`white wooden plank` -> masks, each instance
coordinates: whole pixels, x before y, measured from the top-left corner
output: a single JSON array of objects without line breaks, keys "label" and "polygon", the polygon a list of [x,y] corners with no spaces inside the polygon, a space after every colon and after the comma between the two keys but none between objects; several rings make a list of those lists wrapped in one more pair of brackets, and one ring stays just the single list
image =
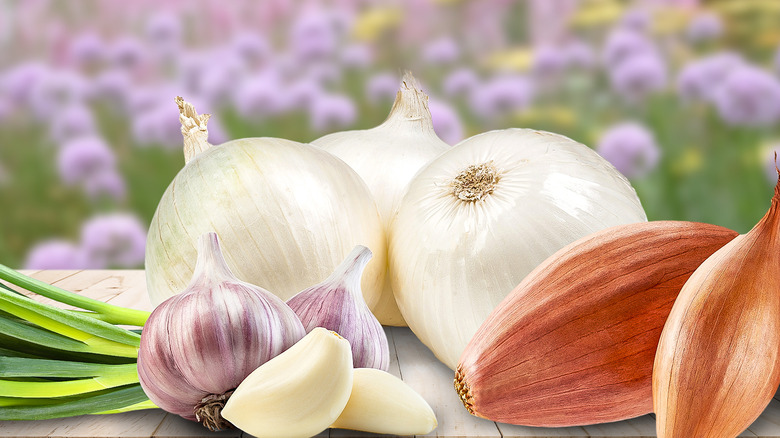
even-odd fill
[{"label": "white wooden plank", "polygon": [[780,401],[773,399],[762,414],[748,429],[752,433],[761,438],[776,438],[780,437]]},{"label": "white wooden plank", "polygon": [[501,423],[496,424],[503,438],[513,438],[517,437],[528,438],[557,437],[589,437],[588,433],[581,427],[551,428],[534,427],[513,425]]},{"label": "white wooden plank", "polygon": [[435,358],[432,352],[420,342],[408,328],[392,328],[401,372],[404,381],[420,394],[432,407],[437,417],[438,427],[431,433],[425,436],[454,437],[499,437],[500,433],[495,423],[490,421],[471,416],[465,409],[453,387],[454,372]]},{"label": "white wooden plank", "polygon": [[224,431],[212,432],[198,423],[184,419],[174,414],[167,414],[157,428],[150,436],[157,438],[190,437],[201,437],[205,438],[222,437],[238,437],[242,436],[242,432],[237,429],[228,430]]},{"label": "white wooden plank", "polygon": [[624,438],[631,437],[656,437],[655,418],[651,415],[645,415],[645,416],[618,422],[584,426],[583,429],[592,437],[609,438],[616,437]]},{"label": "white wooden plank", "polygon": [[159,409],[151,409],[110,415],[88,415],[61,419],[56,428],[47,436],[51,438],[96,437],[148,438],[157,428],[167,413]]},{"label": "white wooden plank", "polygon": [[41,437],[46,437],[54,431],[62,421],[61,419],[52,419],[50,420],[28,421],[0,421],[0,437],[16,437],[20,438]]}]

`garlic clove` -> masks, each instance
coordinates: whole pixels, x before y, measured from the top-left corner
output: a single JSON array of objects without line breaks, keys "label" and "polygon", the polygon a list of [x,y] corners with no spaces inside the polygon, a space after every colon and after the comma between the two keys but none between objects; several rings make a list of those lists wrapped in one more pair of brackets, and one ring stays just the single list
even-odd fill
[{"label": "garlic clove", "polygon": [[349,342],[334,332],[321,328],[316,328],[288,350],[256,369],[237,387],[222,411],[222,416],[240,429],[258,438],[269,437],[310,437],[324,430],[337,419],[348,402],[353,384],[352,360]]},{"label": "garlic clove", "polygon": [[437,426],[437,419],[429,404],[416,392],[400,379],[384,371],[367,368],[354,369],[353,384],[349,401],[341,414],[331,426],[333,428],[342,428],[375,433],[397,435],[422,435],[433,431]]},{"label": "garlic clove", "polygon": [[141,385],[150,400],[165,410],[193,421],[197,420],[212,430],[230,428],[218,413],[233,389],[258,367],[289,348],[305,335],[305,331],[296,314],[280,299],[264,289],[235,279],[222,256],[216,233],[206,233],[198,240],[199,252],[195,272],[188,287],[181,293],[163,302],[152,313],[144,327],[141,337],[138,359],[138,372]]},{"label": "garlic clove", "polygon": [[353,364],[354,368],[375,368],[387,371],[389,364],[389,349],[386,335],[380,323],[370,310],[363,297],[361,289],[361,278],[365,268],[372,256],[372,252],[366,246],[357,245],[330,276],[321,283],[300,292],[286,302],[300,318],[308,333],[316,327],[323,327],[338,333],[349,341],[352,347]]},{"label": "garlic clove", "polygon": [[702,263],[684,285],[672,309],[661,335],[655,358],[652,390],[658,437],[728,438],[737,436],[755,421],[773,398],[780,381],[780,256],[780,177],[769,210],[751,231],[736,238]]}]

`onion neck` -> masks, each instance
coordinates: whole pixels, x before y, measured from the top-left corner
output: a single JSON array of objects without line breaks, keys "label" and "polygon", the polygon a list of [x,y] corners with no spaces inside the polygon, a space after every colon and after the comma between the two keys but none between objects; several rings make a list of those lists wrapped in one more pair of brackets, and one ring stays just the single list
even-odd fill
[{"label": "onion neck", "polygon": [[222,417],[221,412],[234,390],[231,390],[219,395],[211,394],[203,398],[194,408],[194,413],[196,420],[211,431],[215,431],[233,429],[237,429],[234,425]]},{"label": "onion neck", "polygon": [[182,98],[177,96],[175,100],[180,112],[181,130],[183,137],[185,164],[196,156],[212,146],[208,141],[208,135],[207,124],[211,114],[198,114],[193,105]]},{"label": "onion neck", "polygon": [[461,171],[450,183],[453,195],[462,201],[469,202],[475,202],[483,200],[494,191],[500,179],[500,175],[492,160],[484,163],[469,166]]},{"label": "onion neck", "polygon": [[404,75],[400,88],[388,117],[379,127],[384,128],[396,129],[403,127],[402,129],[417,129],[419,132],[435,136],[431,114],[428,105],[428,97],[420,88],[418,83],[411,73],[407,71]]}]

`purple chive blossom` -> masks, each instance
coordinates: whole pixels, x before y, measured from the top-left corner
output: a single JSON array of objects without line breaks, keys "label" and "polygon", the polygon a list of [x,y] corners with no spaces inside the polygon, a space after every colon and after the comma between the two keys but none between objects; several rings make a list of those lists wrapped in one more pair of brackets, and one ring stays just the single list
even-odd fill
[{"label": "purple chive blossom", "polygon": [[232,49],[242,63],[246,66],[260,66],[266,63],[273,55],[273,51],[270,45],[264,36],[258,33],[250,31],[245,31],[235,36],[231,44]]},{"label": "purple chive blossom", "polygon": [[106,169],[106,170],[90,176],[84,181],[84,190],[88,197],[93,200],[97,200],[107,198],[116,201],[120,201],[124,199],[126,195],[126,185],[124,180],[120,174],[114,169]]},{"label": "purple chive blossom", "polygon": [[236,85],[245,75],[244,68],[239,60],[233,57],[226,57],[221,62],[215,63],[209,66],[204,70],[200,79],[199,92],[204,99],[217,105],[224,105],[229,102]]},{"label": "purple chive blossom", "polygon": [[532,66],[532,70],[535,75],[540,78],[544,78],[551,76],[559,75],[566,68],[566,58],[562,48],[550,46],[541,46],[535,49],[534,59]]},{"label": "purple chive blossom", "polygon": [[302,78],[290,84],[287,90],[290,99],[291,109],[301,110],[309,107],[320,94],[324,93],[322,86],[316,81],[310,78]]},{"label": "purple chive blossom", "polygon": [[442,101],[431,99],[429,102],[429,108],[431,113],[434,129],[437,135],[445,142],[452,145],[457,143],[462,140],[464,135],[462,123],[456,111],[449,105]]},{"label": "purple chive blossom", "polygon": [[36,244],[28,253],[24,265],[24,269],[38,270],[53,269],[65,270],[76,269],[104,268],[106,266],[96,266],[90,263],[84,250],[75,244],[64,240],[48,240]]},{"label": "purple chive blossom", "polygon": [[116,158],[113,152],[100,137],[91,136],[73,139],[62,145],[58,157],[58,169],[60,176],[64,183],[71,185],[82,183],[91,177],[108,169],[114,169],[116,162]]},{"label": "purple chive blossom", "polygon": [[760,68],[744,65],[732,71],[714,93],[714,102],[720,116],[728,124],[740,126],[767,126],[780,121],[780,83],[777,78]]},{"label": "purple chive blossom", "polygon": [[105,57],[106,51],[104,40],[95,32],[89,31],[80,34],[73,39],[68,48],[68,57],[71,63],[79,67],[94,65],[103,61]]},{"label": "purple chive blossom", "polygon": [[596,62],[596,55],[592,47],[584,41],[576,40],[565,44],[562,49],[563,54],[562,55],[565,61],[565,65],[569,68],[588,69],[592,68]]},{"label": "purple chive blossom", "polygon": [[103,72],[91,81],[91,88],[89,92],[90,98],[105,102],[113,109],[122,110],[126,109],[131,99],[137,91],[137,88],[128,74],[124,71],[115,69],[111,69]]},{"label": "purple chive blossom", "polygon": [[25,105],[29,103],[30,97],[33,92],[38,86],[49,74],[49,68],[40,62],[27,62],[18,65],[3,73],[2,77],[1,88],[4,94],[16,105]]},{"label": "purple chive blossom", "polygon": [[660,159],[661,153],[655,142],[654,135],[639,123],[627,122],[613,126],[601,138],[596,149],[599,154],[611,163],[623,174],[629,178],[641,178],[648,174],[655,169]]},{"label": "purple chive blossom", "polygon": [[[158,145],[170,149],[180,149],[182,146],[181,126],[178,112],[173,103],[172,97],[170,103],[157,105],[146,109],[142,112],[135,114],[132,124],[132,133],[135,143],[140,146],[147,146]],[[201,110],[197,105],[196,107],[199,111],[206,112]]]},{"label": "purple chive blossom", "polygon": [[457,42],[453,39],[449,37],[442,37],[428,43],[422,48],[421,57],[427,64],[438,65],[449,64],[457,61],[460,56],[460,49]]},{"label": "purple chive blossom", "polygon": [[311,127],[318,132],[323,132],[330,129],[347,127],[355,122],[357,115],[357,110],[353,101],[347,96],[331,94],[320,94],[313,102],[310,108]]},{"label": "purple chive blossom", "polygon": [[622,29],[618,29],[611,32],[607,38],[603,51],[603,59],[608,66],[614,66],[620,64],[625,60],[631,57],[643,54],[656,52],[656,49],[651,41],[639,32]]},{"label": "purple chive blossom", "polygon": [[320,62],[309,66],[305,74],[308,77],[323,85],[336,85],[342,80],[342,71],[340,67],[331,63]]},{"label": "purple chive blossom", "polygon": [[370,46],[362,44],[353,44],[346,47],[340,53],[340,64],[347,68],[360,69],[364,69],[370,66],[374,59],[374,54]]},{"label": "purple chive blossom", "polygon": [[701,13],[694,17],[689,24],[686,30],[686,36],[691,42],[698,43],[710,41],[716,39],[722,35],[723,31],[723,24],[719,16],[713,13]]},{"label": "purple chive blossom", "polygon": [[504,115],[508,112],[521,110],[527,107],[531,102],[533,98],[533,87],[531,82],[527,77],[516,75],[508,75],[506,76],[500,76],[484,83],[473,91],[470,96],[470,101],[471,107],[476,115],[484,119],[490,119],[499,116]]},{"label": "purple chive blossom", "polygon": [[728,52],[724,52],[690,62],[682,69],[677,78],[677,89],[679,94],[686,100],[695,100],[710,101],[713,99],[714,93],[725,79],[735,68],[745,64],[744,60],[738,55]]},{"label": "purple chive blossom", "polygon": [[274,74],[266,74],[258,76],[250,76],[243,81],[234,89],[233,98],[233,104],[236,108],[239,114],[246,119],[251,120],[278,115],[287,111],[291,104],[289,96],[282,92],[283,86],[280,79]]},{"label": "purple chive blossom", "polygon": [[55,114],[50,125],[50,136],[56,143],[61,144],[78,137],[86,137],[95,134],[96,130],[96,125],[94,117],[90,109],[82,104],[74,104]]},{"label": "purple chive blossom", "polygon": [[633,9],[626,12],[621,19],[620,22],[621,27],[635,31],[643,32],[648,30],[651,20],[649,12],[641,9]]},{"label": "purple chive blossom", "polygon": [[304,60],[324,58],[332,54],[335,50],[338,43],[338,39],[331,18],[326,14],[315,12],[309,12],[300,16],[292,25],[289,36],[289,43],[292,53],[299,59]]},{"label": "purple chive blossom", "polygon": [[370,77],[366,85],[365,93],[368,101],[374,104],[386,101],[393,101],[395,98],[400,86],[400,80],[395,74],[387,72],[381,72]]},{"label": "purple chive blossom", "polygon": [[159,49],[168,50],[178,47],[181,41],[182,35],[182,25],[180,19],[175,15],[169,12],[158,12],[150,17],[147,22],[145,32],[146,37],[151,44],[153,49]]},{"label": "purple chive blossom", "polygon": [[465,67],[453,71],[444,79],[443,86],[444,93],[449,97],[457,97],[470,95],[475,88],[479,86],[480,80],[476,73],[471,69]]},{"label": "purple chive blossom", "polygon": [[141,66],[145,59],[145,54],[148,49],[136,38],[129,36],[125,36],[115,41],[110,48],[110,59],[115,66],[122,69],[133,70]]},{"label": "purple chive blossom", "polygon": [[71,71],[50,71],[46,75],[37,85],[32,91],[30,98],[30,104],[36,116],[42,120],[47,120],[56,113],[71,105],[80,103],[88,97],[88,86],[83,77],[76,73]]},{"label": "purple chive blossom", "polygon": [[81,232],[81,244],[85,251],[90,262],[103,266],[119,268],[133,268],[141,266],[144,260],[146,233],[146,229],[136,215],[121,213],[113,213],[93,217],[83,224]]},{"label": "purple chive blossom", "polygon": [[664,88],[667,82],[667,68],[662,58],[657,54],[648,53],[630,57],[618,65],[612,68],[610,72],[611,83],[614,90],[628,101],[640,101],[650,94]]}]

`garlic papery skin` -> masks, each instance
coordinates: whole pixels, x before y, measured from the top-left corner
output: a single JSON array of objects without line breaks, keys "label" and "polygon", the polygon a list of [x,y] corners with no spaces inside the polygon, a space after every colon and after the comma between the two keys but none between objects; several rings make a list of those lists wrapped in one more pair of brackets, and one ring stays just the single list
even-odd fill
[{"label": "garlic papery skin", "polygon": [[259,287],[238,280],[231,272],[221,254],[216,233],[208,233],[200,237],[198,258],[194,274],[188,287],[181,293],[170,298],[155,308],[144,327],[141,337],[137,366],[140,383],[148,397],[160,408],[193,421],[199,421],[212,430],[231,427],[220,415],[220,409],[236,387],[258,367],[291,347],[305,335],[305,331],[296,314],[279,298]]},{"label": "garlic papery skin", "polygon": [[[420,88],[412,74],[407,72],[404,76],[395,101],[388,117],[382,124],[372,129],[332,133],[313,141],[312,144],[318,146],[339,157],[360,175],[371,191],[386,230],[409,182],[419,169],[451,147],[436,135],[428,106],[428,97]],[[402,326],[406,325],[392,295],[392,290],[388,277],[382,304],[374,310],[380,322],[385,325]]]},{"label": "garlic papery skin", "polygon": [[369,308],[375,311],[383,299],[386,267],[386,243],[382,224],[370,192],[359,176],[341,160],[320,148],[283,139],[265,138],[240,139],[212,146],[206,142],[207,132],[204,117],[195,115],[182,103],[183,133],[190,158],[163,195],[151,223],[147,239],[145,264],[148,290],[152,303],[156,305],[185,288],[194,268],[196,238],[205,232],[214,231],[220,235],[225,258],[238,278],[267,289],[285,301],[301,290],[326,278],[356,245],[368,246],[376,254],[366,268],[361,287]]},{"label": "garlic papery skin", "polygon": [[328,428],[338,417],[347,405],[353,385],[353,369],[349,342],[334,332],[321,328],[317,328],[288,350],[255,370],[238,386],[222,411],[224,417],[241,430],[258,438],[276,438],[310,437]]},{"label": "garlic papery skin", "polygon": [[389,366],[389,349],[386,335],[381,325],[365,303],[360,287],[360,280],[366,265],[372,257],[371,251],[366,247],[358,245],[325,281],[300,292],[286,302],[299,317],[308,333],[318,326],[337,332],[349,341],[352,347],[353,363],[354,368],[375,368],[387,371]]},{"label": "garlic papery skin", "polygon": [[384,371],[367,368],[354,369],[352,392],[347,405],[331,427],[356,430],[382,434],[407,436],[428,434],[437,427],[437,419],[432,409],[425,399],[400,379]]},{"label": "garlic papery skin", "polygon": [[484,133],[465,140],[436,158],[418,173],[411,182],[390,228],[389,245],[393,289],[400,309],[413,332],[443,363],[454,369],[463,350],[478,328],[496,306],[539,264],[559,249],[586,235],[611,226],[646,221],[646,216],[632,186],[614,167],[588,147],[560,135],[526,129],[508,129]]}]

